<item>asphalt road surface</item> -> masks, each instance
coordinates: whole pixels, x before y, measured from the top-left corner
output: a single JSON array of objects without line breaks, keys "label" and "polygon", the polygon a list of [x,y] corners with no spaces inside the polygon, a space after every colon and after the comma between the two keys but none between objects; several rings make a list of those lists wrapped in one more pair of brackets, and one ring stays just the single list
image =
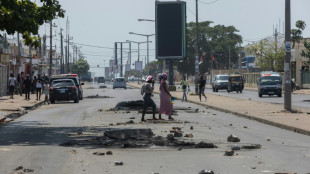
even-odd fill
[{"label": "asphalt road surface", "polygon": [[[17,173],[22,170],[13,170],[20,166],[34,171],[27,173],[52,174],[77,174],[92,173],[125,174],[131,173],[138,174],[164,173],[175,174],[198,174],[203,168],[212,170],[217,174],[251,174],[285,172],[310,173],[310,137],[306,136],[228,114],[209,109],[205,107],[189,103],[177,101],[174,105],[178,115],[173,115],[176,121],[172,122],[168,121],[155,124],[152,122],[140,123],[141,115],[135,111],[107,111],[121,101],[127,101],[138,100],[142,98],[139,89],[111,89],[111,85],[107,85],[108,88],[100,89],[88,89],[84,88],[84,99],[77,104],[72,102],[56,102],[56,104],[43,106],[38,109],[27,114],[6,125],[0,126],[0,173]],[[174,126],[181,127],[184,133],[192,133],[194,137],[190,138],[179,137],[180,140],[198,142],[202,141],[216,144],[219,148],[205,149],[189,148],[185,147],[181,150],[177,150],[178,147],[155,146],[139,148],[104,147],[95,140],[103,136],[104,130],[127,128],[151,128],[154,134],[165,137]],[[235,145],[240,146],[248,144],[260,144],[263,148],[257,149],[235,151],[234,156],[224,156],[225,150]],[[231,134],[235,134],[242,140],[238,143],[227,143],[227,137]],[[112,150],[113,155],[94,155],[95,152],[105,153]],[[135,124],[116,124],[128,122],[132,116]],[[98,96],[105,96],[105,98],[87,98],[87,96]],[[122,161],[124,165],[114,165],[114,161]],[[156,94],[153,99],[159,105],[159,98]],[[148,113],[145,118],[152,118]],[[192,125],[193,130],[189,129]]]}]

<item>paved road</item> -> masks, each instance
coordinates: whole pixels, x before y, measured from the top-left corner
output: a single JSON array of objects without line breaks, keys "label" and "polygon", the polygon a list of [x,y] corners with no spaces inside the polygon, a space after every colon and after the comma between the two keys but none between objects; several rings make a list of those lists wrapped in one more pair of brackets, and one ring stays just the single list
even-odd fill
[{"label": "paved road", "polygon": [[[71,173],[78,174],[89,173],[126,174],[130,173],[141,174],[156,172],[160,173],[179,174],[197,173],[203,169],[211,169],[218,173],[225,174],[248,173],[264,173],[287,172],[291,171],[299,173],[309,173],[310,153],[310,141],[309,137],[256,122],[188,103],[177,101],[174,105],[178,112],[174,116],[177,121],[188,121],[184,123],[173,122],[164,124],[138,123],[141,115],[133,111],[127,113],[122,111],[116,112],[106,112],[120,101],[136,100],[141,99],[138,89],[112,89],[109,84],[106,89],[84,89],[84,100],[77,104],[70,102],[64,102],[42,107],[0,128],[0,173],[8,173],[19,166],[29,169],[33,169],[35,173]],[[151,128],[156,135],[166,136],[173,126],[180,126],[185,133],[193,133],[195,142],[204,141],[214,143],[219,148],[211,149],[184,149],[179,152],[176,148],[157,147],[133,149],[121,148],[104,148],[99,144],[86,141],[75,146],[58,146],[63,143],[90,139],[102,136],[102,132],[109,129],[128,127],[133,128]],[[239,145],[249,144],[257,143],[262,145],[262,149],[236,151],[237,155],[231,157],[223,156],[225,150],[234,144]],[[233,133],[241,138],[241,143],[226,143],[227,136]],[[105,152],[109,150],[113,152],[113,156],[98,156],[92,154],[95,152]],[[108,96],[112,98],[89,99],[85,96],[97,95],[102,96]],[[137,124],[115,125],[117,123],[123,123],[129,121],[132,116]],[[196,113],[188,113],[191,111],[181,110],[189,107],[200,110]],[[114,160],[124,161],[124,166],[114,166]],[[158,95],[154,95],[155,102],[159,103]],[[111,122],[115,126],[108,126]],[[192,139],[180,138],[188,141]],[[77,132],[83,132],[79,136]],[[191,125],[194,129],[190,130]],[[151,114],[146,116],[150,118]]]}]

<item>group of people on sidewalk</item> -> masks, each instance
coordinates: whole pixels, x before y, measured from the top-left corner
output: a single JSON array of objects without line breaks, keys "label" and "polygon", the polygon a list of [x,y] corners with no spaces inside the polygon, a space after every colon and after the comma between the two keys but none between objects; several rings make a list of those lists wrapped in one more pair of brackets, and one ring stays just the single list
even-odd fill
[{"label": "group of people on sidewalk", "polygon": [[[154,120],[163,120],[161,116],[163,114],[167,115],[169,120],[174,120],[171,115],[172,115],[173,109],[173,104],[172,99],[174,98],[169,91],[169,89],[167,81],[167,75],[168,74],[164,73],[160,76],[159,80],[160,84],[159,90],[160,92],[160,98],[159,117],[158,119],[155,116],[156,109],[156,105],[152,98],[154,89],[154,85],[155,81],[151,75],[147,77],[147,78],[144,85],[142,86],[141,91],[141,95],[145,94],[144,95],[143,100],[144,98],[144,106],[143,108],[141,121],[145,121],[145,116],[146,110],[150,107],[152,107],[153,115],[152,119]],[[182,88],[183,92],[182,101],[187,101],[187,95],[190,90],[189,82],[186,79],[186,77],[184,77],[180,84]],[[206,83],[206,79],[201,75],[198,82],[199,86],[199,98],[201,102],[201,96],[202,94],[205,98],[206,102],[207,98],[204,93],[204,91]]]},{"label": "group of people on sidewalk", "polygon": [[48,97],[49,93],[50,86],[49,85],[49,81],[47,77],[45,75],[42,79],[40,75],[33,77],[32,79],[28,73],[25,77],[23,71],[22,73],[18,75],[17,80],[12,73],[10,76],[9,81],[9,85],[10,99],[14,99],[14,92],[19,93],[20,97],[24,92],[25,96],[25,100],[30,100],[30,93],[34,94],[35,92],[36,94],[36,100],[41,100],[42,90],[45,96],[45,102],[49,103]]}]

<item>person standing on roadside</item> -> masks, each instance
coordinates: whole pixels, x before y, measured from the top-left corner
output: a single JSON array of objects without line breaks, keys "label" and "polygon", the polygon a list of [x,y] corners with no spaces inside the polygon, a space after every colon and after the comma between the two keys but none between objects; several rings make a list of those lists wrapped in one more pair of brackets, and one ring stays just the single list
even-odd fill
[{"label": "person standing on roadside", "polygon": [[201,75],[199,81],[198,80],[199,88],[199,98],[201,103],[201,96],[202,94],[205,98],[205,101],[207,101],[207,98],[205,94],[204,93],[206,82],[206,81],[203,75]]},{"label": "person standing on roadside", "polygon": [[153,120],[157,120],[155,116],[156,106],[156,105],[152,98],[151,98],[153,95],[154,85],[155,81],[154,81],[152,76],[148,76],[146,80],[146,85],[145,83],[142,87],[141,94],[143,95],[144,92],[144,98],[143,96],[144,101],[144,105],[142,115],[141,121],[145,121],[145,114],[148,107],[152,107],[153,115]]},{"label": "person standing on roadside", "polygon": [[30,76],[27,74],[26,78],[24,82],[25,90],[25,100],[30,100],[30,95],[32,83],[31,82]]},{"label": "person standing on roadside", "polygon": [[40,75],[38,75],[38,78],[36,82],[36,98],[37,96],[36,100],[40,100],[42,88],[43,86],[43,82],[41,78],[40,79]]},{"label": "person standing on roadside", "polygon": [[15,99],[13,97],[16,84],[16,79],[13,74],[10,74],[9,83],[9,90],[11,94],[10,99]]},{"label": "person standing on roadside", "polygon": [[171,100],[172,96],[169,91],[167,81],[166,83],[167,78],[167,74],[165,73],[163,73],[161,82],[160,83],[160,89],[159,87],[160,93],[160,102],[159,115],[159,119],[163,119],[161,118],[161,114],[165,114],[168,115],[168,119],[171,120],[175,120],[171,117],[173,110],[173,103],[172,105]]},{"label": "person standing on roadside", "polygon": [[45,98],[44,102],[48,104],[50,104],[49,99],[49,94],[50,86],[47,79],[46,81],[45,79],[45,84],[43,86],[43,90],[45,97]]},{"label": "person standing on roadside", "polygon": [[184,101],[184,98],[187,103],[187,89],[189,89],[189,82],[187,81],[185,75],[184,77],[180,84],[183,91],[182,102]]}]

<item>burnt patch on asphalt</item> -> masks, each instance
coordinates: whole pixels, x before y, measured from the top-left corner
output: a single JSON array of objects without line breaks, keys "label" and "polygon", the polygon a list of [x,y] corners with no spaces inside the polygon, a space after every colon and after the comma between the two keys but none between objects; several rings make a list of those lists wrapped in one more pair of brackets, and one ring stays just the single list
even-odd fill
[{"label": "burnt patch on asphalt", "polygon": [[83,139],[68,142],[60,144],[60,146],[75,146],[92,145],[96,145],[107,148],[111,147],[115,148],[147,148],[153,146],[167,147],[184,148],[218,148],[215,144],[202,141],[196,142],[187,138],[180,137],[176,137],[172,134],[168,134],[167,137],[159,136],[155,136],[151,129],[139,128],[141,129],[130,129],[125,128],[121,129],[117,129],[109,130],[105,131],[103,136],[98,137],[94,137],[90,139]]},{"label": "burnt patch on asphalt", "polygon": [[34,170],[32,169],[27,169],[22,166],[20,166],[18,167],[12,171],[10,172],[14,174],[16,173],[17,174],[25,174],[34,172]]},{"label": "burnt patch on asphalt", "polygon": [[98,95],[88,96],[84,98],[88,98],[93,99],[100,98],[112,98],[114,97],[106,96],[101,96],[97,94]]},{"label": "burnt patch on asphalt", "polygon": [[310,100],[303,100],[303,102],[310,102]]}]

